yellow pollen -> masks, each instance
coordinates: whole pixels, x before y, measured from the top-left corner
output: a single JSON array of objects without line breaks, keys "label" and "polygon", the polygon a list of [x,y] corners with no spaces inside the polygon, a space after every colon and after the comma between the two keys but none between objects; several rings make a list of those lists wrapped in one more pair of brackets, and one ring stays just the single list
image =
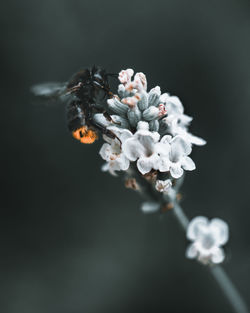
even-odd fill
[{"label": "yellow pollen", "polygon": [[98,135],[96,131],[90,129],[86,126],[84,126],[80,128],[73,132],[72,131],[72,136],[76,139],[80,141],[82,143],[87,144],[91,144],[96,140],[98,139]]}]

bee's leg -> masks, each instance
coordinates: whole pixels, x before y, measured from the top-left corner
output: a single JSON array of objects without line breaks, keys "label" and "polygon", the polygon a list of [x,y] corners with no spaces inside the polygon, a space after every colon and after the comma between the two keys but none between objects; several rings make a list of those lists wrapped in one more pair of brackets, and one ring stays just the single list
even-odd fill
[{"label": "bee's leg", "polygon": [[107,121],[112,122],[112,123],[117,125],[121,125],[121,123],[119,122],[115,122],[107,111],[105,111],[104,110],[103,115],[106,119]]},{"label": "bee's leg", "polygon": [[109,130],[104,126],[100,125],[102,124],[96,123],[94,124],[97,129],[103,134],[112,139],[116,139],[115,138],[120,142],[120,148],[122,144],[122,143],[120,139],[119,139],[115,133],[110,130]]},{"label": "bee's leg", "polygon": [[103,115],[106,119],[108,121],[112,123],[117,125],[121,125],[121,123],[119,122],[115,122],[107,111],[103,111],[103,108],[99,107],[101,108],[95,106],[95,111],[99,113],[102,113]]},{"label": "bee's leg", "polygon": [[79,89],[80,89],[83,84],[84,83],[80,82],[78,84],[72,87],[67,89],[67,94],[70,94],[77,91]]}]

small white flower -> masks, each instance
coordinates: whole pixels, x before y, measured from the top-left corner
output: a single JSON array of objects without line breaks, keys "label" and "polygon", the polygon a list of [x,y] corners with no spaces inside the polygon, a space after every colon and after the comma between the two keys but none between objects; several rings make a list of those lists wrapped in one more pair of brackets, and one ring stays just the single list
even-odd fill
[{"label": "small white flower", "polygon": [[150,106],[158,106],[158,105],[160,101],[161,90],[159,86],[157,86],[153,88],[149,91],[148,96],[148,101]]},{"label": "small white flower", "polygon": [[184,139],[180,136],[176,136],[172,138],[171,136],[167,135],[162,138],[160,142],[161,146],[160,155],[161,156],[159,164],[159,170],[162,172],[170,171],[171,176],[176,179],[181,177],[185,169],[190,171],[195,169],[195,165],[192,159],[188,155],[192,152],[191,144]]},{"label": "small white flower", "polygon": [[205,140],[199,137],[193,135],[187,131],[187,127],[192,120],[192,117],[190,117],[184,114],[182,114],[178,116],[177,117],[173,115],[168,116],[162,120],[168,125],[168,132],[172,135],[174,136],[179,135],[183,137],[184,139],[192,144],[199,145],[201,146],[206,144]]},{"label": "small white flower", "polygon": [[105,135],[104,139],[108,142],[104,143],[99,153],[101,156],[107,163],[102,166],[102,170],[105,171],[109,171],[112,175],[116,176],[115,170],[116,171],[125,171],[129,168],[130,162],[123,152],[121,148],[121,144],[122,143],[128,138],[132,136],[131,132],[125,129],[120,129],[116,127],[110,126],[112,127],[108,127],[108,129],[112,130],[122,142],[120,143],[118,139],[111,139]]},{"label": "small white flower", "polygon": [[158,165],[160,158],[159,154],[158,156],[157,144],[156,144],[159,140],[160,136],[157,132],[153,132],[149,131],[149,127],[148,123],[142,121],[138,123],[138,128],[137,132],[132,136],[134,137],[129,138],[124,142],[123,147],[123,151],[126,157],[131,161],[137,161],[137,166],[139,171],[143,174],[149,173],[152,169],[158,169]]},{"label": "small white flower", "polygon": [[174,115],[174,116],[178,116],[184,113],[184,109],[182,104],[180,100],[177,96],[171,96],[167,93],[165,93],[160,96],[160,102],[164,103],[165,104],[165,108],[168,113],[169,116]]},{"label": "small white flower", "polygon": [[168,193],[168,192],[170,189],[172,185],[172,183],[170,179],[168,179],[164,181],[162,180],[157,180],[155,186],[156,190],[163,193]]},{"label": "small white flower", "polygon": [[[159,86],[153,88],[147,93],[147,81],[146,76],[142,73],[136,73],[131,69],[121,70],[119,74],[120,83],[118,87],[118,94],[107,100],[109,113],[112,114],[112,121],[107,120],[105,115],[96,112],[94,118],[95,122],[111,130],[113,124],[118,126],[113,127],[113,131],[121,141],[122,146],[118,140],[104,137],[108,144],[104,145],[101,151],[102,157],[108,162],[103,168],[113,172],[120,170],[127,170],[130,162],[136,162],[139,172],[144,175],[153,169],[162,172],[170,172],[171,176],[171,180],[180,178],[183,174],[184,170],[195,170],[195,164],[189,156],[192,149],[192,144],[203,145],[205,141],[189,133],[188,128],[192,118],[184,114],[184,108],[179,98],[168,93],[161,94],[161,90]],[[122,134],[130,134],[125,136]],[[123,140],[119,137],[122,136]]]},{"label": "small white flower", "polygon": [[187,258],[196,258],[204,264],[210,264],[208,263],[217,264],[223,262],[224,258],[225,258],[223,249],[220,247],[228,241],[229,234],[228,225],[222,220],[218,218],[214,218],[209,222],[206,217],[200,216],[196,217],[189,223],[186,236],[190,240],[194,242],[187,248],[186,255]]}]

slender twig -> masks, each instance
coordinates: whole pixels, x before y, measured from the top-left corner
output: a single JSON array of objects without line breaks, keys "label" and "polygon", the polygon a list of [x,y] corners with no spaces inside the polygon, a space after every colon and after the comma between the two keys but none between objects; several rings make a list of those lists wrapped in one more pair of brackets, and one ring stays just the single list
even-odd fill
[{"label": "slender twig", "polygon": [[[176,194],[182,183],[182,182],[175,188],[176,192],[171,198],[167,195],[164,195],[158,192],[154,189],[152,184],[146,180],[134,169],[133,172],[133,176],[135,176],[138,183],[140,187],[141,194],[148,198],[154,201],[158,201],[162,205],[167,204],[171,201],[173,205],[171,206],[173,207],[172,211],[177,220],[185,232],[186,232],[189,222],[189,220],[176,198]],[[231,305],[233,309],[236,313],[249,313],[246,304],[240,294],[227,274],[222,267],[218,265],[210,266],[208,265],[207,267],[209,271],[213,276]]]},{"label": "slender twig", "polygon": [[235,313],[247,313],[249,312],[247,307],[246,304],[231,280],[230,279],[228,275],[221,266],[217,265],[217,266],[210,267],[210,271],[219,285],[223,292],[234,309]]}]

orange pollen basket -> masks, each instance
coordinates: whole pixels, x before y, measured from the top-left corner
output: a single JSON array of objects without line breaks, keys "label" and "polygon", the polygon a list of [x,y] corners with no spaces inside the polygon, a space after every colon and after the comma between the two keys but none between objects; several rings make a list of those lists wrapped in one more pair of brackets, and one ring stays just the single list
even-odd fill
[{"label": "orange pollen basket", "polygon": [[98,135],[96,131],[90,129],[86,126],[84,126],[80,128],[73,132],[72,131],[72,136],[76,139],[80,141],[82,143],[87,144],[91,144],[96,140],[98,139]]}]

